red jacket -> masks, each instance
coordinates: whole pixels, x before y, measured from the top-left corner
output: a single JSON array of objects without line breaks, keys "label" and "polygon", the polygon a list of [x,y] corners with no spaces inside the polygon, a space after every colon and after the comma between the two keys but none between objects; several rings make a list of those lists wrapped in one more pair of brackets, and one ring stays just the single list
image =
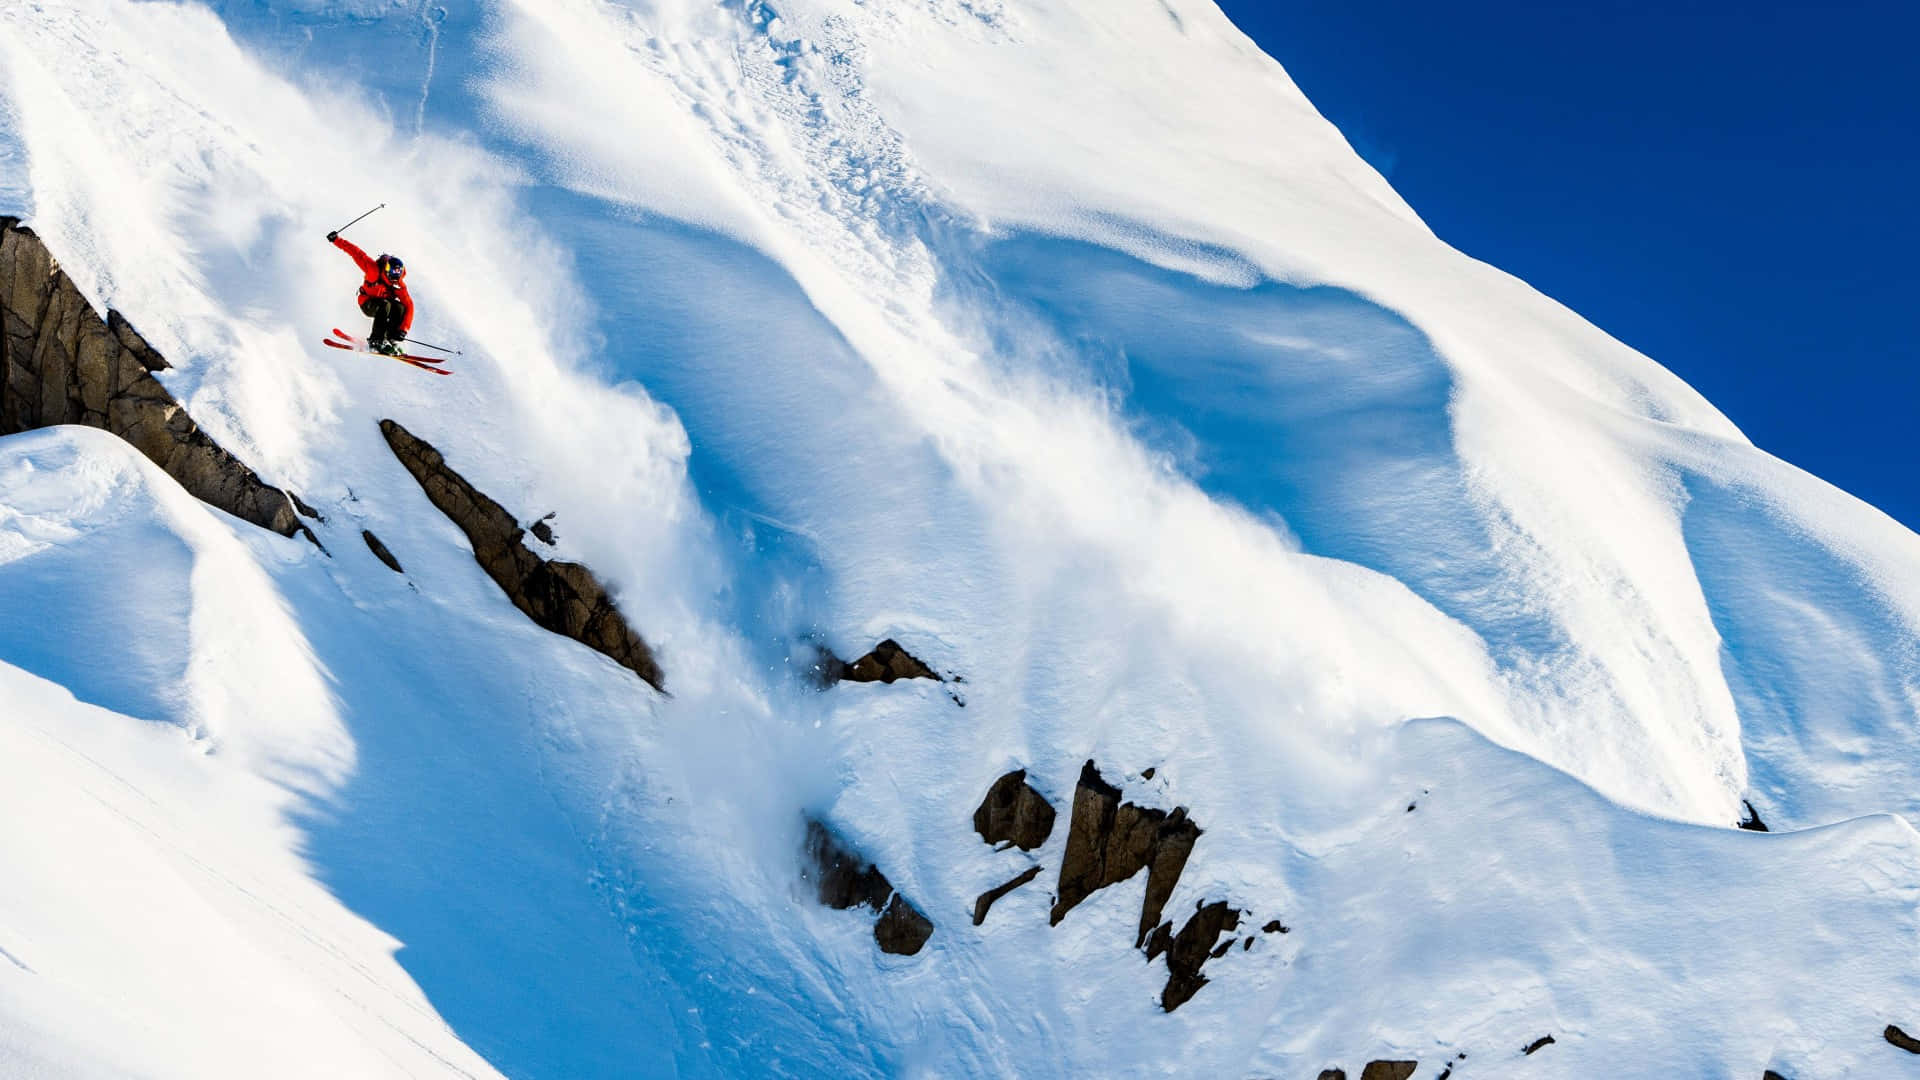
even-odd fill
[{"label": "red jacket", "polygon": [[376,261],[355,245],[344,238],[337,238],[333,242],[335,246],[347,253],[361,270],[365,279],[358,292],[358,299],[363,305],[368,299],[381,298],[397,299],[402,304],[403,312],[397,331],[403,336],[409,331],[414,313],[414,306],[404,280],[397,284],[387,281],[381,274]]}]

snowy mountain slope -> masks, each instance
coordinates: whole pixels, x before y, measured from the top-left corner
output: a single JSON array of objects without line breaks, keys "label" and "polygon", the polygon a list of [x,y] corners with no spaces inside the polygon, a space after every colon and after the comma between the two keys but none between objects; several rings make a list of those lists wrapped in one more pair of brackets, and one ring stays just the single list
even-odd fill
[{"label": "snowy mountain slope", "polygon": [[[393,939],[341,905],[312,875],[287,816],[305,796],[335,787],[355,768],[356,746],[326,707],[330,695],[302,632],[278,607],[267,569],[300,558],[292,543],[208,511],[124,443],[102,433],[68,428],[11,437],[0,446],[0,592],[8,598],[8,657],[39,674],[0,665],[5,722],[6,886],[0,905],[0,947],[8,964],[0,1069],[11,1075],[369,1075],[431,1071],[478,1076],[494,1072],[447,1028],[391,956]],[[113,701],[120,713],[85,704],[84,699]]]},{"label": "snowy mountain slope", "polygon": [[[0,189],[95,300],[121,308],[176,364],[166,383],[227,447],[322,510],[328,556],[240,532],[216,563],[252,581],[237,601],[201,579],[194,541],[117,538],[103,516],[181,502],[164,484],[79,501],[73,479],[12,486],[0,507],[36,506],[0,590],[8,610],[46,610],[46,633],[0,628],[0,659],[39,730],[81,713],[155,782],[166,815],[192,815],[193,785],[294,785],[221,816],[220,862],[298,889],[388,990],[366,1012],[433,1045],[452,1071],[483,1072],[419,1008],[508,1075],[1298,1073],[1400,1053],[1462,1076],[1643,1073],[1843,1075],[1903,1064],[1877,1034],[1914,990],[1912,829],[1875,812],[1913,812],[1920,540],[1851,498],[1766,456],[1675,378],[1509,277],[1446,249],[1209,3],[677,2],[142,4],[80,0],[0,10]],[[1167,910],[1223,899],[1294,928],[1208,964],[1209,987],[1171,1015],[1132,942],[1141,884],[1114,885],[1049,927],[1045,910],[1083,760],[1156,807],[1187,806],[1205,830]],[[373,421],[396,416],[526,521],[554,510],[563,552],[606,578],[665,666],[672,699],[519,618],[388,452]],[[318,237],[377,200],[390,205],[352,235],[408,258],[426,339],[467,345],[449,381],[317,348],[323,330],[352,319],[350,267]],[[920,956],[878,956],[865,922],[808,902],[796,877],[803,811],[830,819],[939,925]],[[971,927],[973,898],[1026,864],[979,842],[967,819],[996,775],[1019,766],[1062,813],[1039,878]],[[120,970],[30,956],[5,982],[23,1053],[82,1073],[107,1070],[80,1015],[30,1004],[40,980],[107,994]],[[794,670],[810,635],[851,656],[889,634],[966,684],[811,687]],[[248,1071],[253,1051],[186,1017],[231,1060],[179,1058],[138,1018],[115,1025],[134,1067],[169,1075]],[[50,940],[145,932],[135,911],[58,912],[12,885],[0,914]],[[11,457],[70,453],[52,473],[143,473],[118,449],[66,434],[0,441]],[[17,667],[114,712],[181,724],[199,743],[136,743],[136,721],[69,704]],[[101,873],[44,857],[32,895],[87,893]],[[1832,825],[1782,838],[1731,832],[1744,796],[1776,826]],[[132,662],[107,669],[79,660],[100,637],[137,643]],[[408,569],[399,579],[364,552],[358,529],[376,530]],[[295,962],[287,993],[317,993],[331,975]],[[401,944],[393,972],[371,927]]]}]

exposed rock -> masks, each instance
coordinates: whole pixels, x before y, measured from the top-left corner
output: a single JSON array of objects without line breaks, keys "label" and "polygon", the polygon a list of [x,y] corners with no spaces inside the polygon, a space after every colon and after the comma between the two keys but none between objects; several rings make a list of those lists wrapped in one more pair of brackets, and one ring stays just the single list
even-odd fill
[{"label": "exposed rock", "polygon": [[806,848],[812,871],[809,877],[817,883],[819,903],[840,911],[863,905],[870,907],[877,913],[882,911],[893,890],[887,879],[877,868],[846,848],[832,832],[819,822],[809,820]]},{"label": "exposed rock", "polygon": [[362,535],[368,547],[377,558],[395,572],[404,575],[405,571],[396,558],[378,537],[369,530],[363,530]]},{"label": "exposed rock", "polygon": [[1789,1080],[1785,1076],[1773,1070],[1769,1069],[1764,1072],[1762,1080]]},{"label": "exposed rock", "polygon": [[1322,1071],[1319,1075],[1318,1080],[1347,1080],[1344,1070],[1336,1068],[1330,1068]]},{"label": "exposed rock", "polygon": [[1920,1042],[1896,1025],[1889,1024],[1884,1030],[1883,1035],[1887,1042],[1901,1049],[1913,1054],[1920,1054]]},{"label": "exposed rock", "polygon": [[551,513],[533,523],[528,529],[535,537],[548,546],[554,546],[557,542],[555,534],[550,522],[555,515]]},{"label": "exposed rock", "polygon": [[816,884],[817,897],[823,905],[842,911],[863,905],[880,914],[874,926],[875,940],[884,952],[912,956],[922,948],[936,927],[910,900],[895,891],[881,870],[852,851],[825,824],[809,819],[807,829],[806,852],[808,858],[802,869],[803,878]]},{"label": "exposed rock", "polygon": [[1142,771],[1141,775],[1143,779],[1150,780],[1156,775],[1156,768],[1152,767],[1148,767]]},{"label": "exposed rock", "polygon": [[1402,1060],[1375,1060],[1366,1066],[1361,1075],[1361,1080],[1410,1080],[1418,1066],[1418,1061]]},{"label": "exposed rock", "polygon": [[993,784],[973,818],[975,829],[988,844],[1012,843],[1023,850],[1032,850],[1041,846],[1049,836],[1055,821],[1055,810],[1039,792],[1026,782],[1025,769],[1006,773]]},{"label": "exposed rock", "polygon": [[986,916],[992,905],[1005,895],[1029,882],[1039,875],[1042,867],[1035,865],[1009,881],[982,894],[977,900],[973,920],[975,926],[982,925]]},{"label": "exposed rock", "polygon": [[116,311],[101,319],[35,234],[12,217],[0,217],[0,436],[68,423],[101,428],[129,442],[198,498],[234,516],[286,536],[303,534],[318,546],[318,540],[301,524],[287,494],[268,484],[204,432],[152,373],[170,366]]},{"label": "exposed rock", "polygon": [[1552,1044],[1556,1041],[1550,1034],[1541,1037],[1528,1045],[1523,1049],[1523,1054],[1529,1056],[1546,1046]]},{"label": "exposed rock", "polygon": [[1263,932],[1268,934],[1277,933],[1284,934],[1290,932],[1290,928],[1282,924],[1280,920],[1274,919],[1265,924],[1262,928]]},{"label": "exposed rock", "polygon": [[893,639],[889,638],[879,643],[872,651],[851,663],[843,660],[831,650],[822,645],[814,644],[817,655],[812,666],[812,673],[818,685],[824,689],[842,681],[892,683],[898,680],[923,678],[941,682],[946,682],[929,667],[906,651]]},{"label": "exposed rock", "polygon": [[1058,924],[1067,912],[1095,891],[1124,880],[1145,867],[1149,875],[1136,944],[1144,945],[1151,930],[1160,922],[1163,909],[1202,830],[1186,816],[1185,807],[1178,807],[1171,813],[1120,802],[1120,790],[1104,782],[1091,759],[1085,763],[1075,795],[1066,848],[1050,922]]},{"label": "exposed rock", "polygon": [[875,924],[874,932],[877,943],[883,952],[899,955],[913,955],[918,953],[933,933],[934,924],[900,893],[895,892],[890,903]]},{"label": "exposed rock", "polygon": [[1770,831],[1750,801],[1743,799],[1744,815],[1737,824],[1740,829],[1761,832],[1766,832]]},{"label": "exposed rock", "polygon": [[287,496],[299,514],[310,519],[325,523],[326,519],[322,514],[307,504],[296,494],[292,492],[287,492]]},{"label": "exposed rock", "polygon": [[845,667],[838,677],[846,681],[861,682],[879,682],[890,684],[899,679],[930,679],[941,682],[940,677],[922,662],[907,652],[895,641],[889,638],[879,643],[872,651]]},{"label": "exposed rock", "polygon": [[437,450],[391,419],[380,421],[381,430],[396,456],[421,486],[432,503],[467,534],[478,563],[521,611],[542,627],[585,644],[632,671],[656,689],[664,691],[664,677],[645,641],[632,629],[594,575],[581,564],[540,558],[523,541],[525,532],[512,515],[450,468]]},{"label": "exposed rock", "polygon": [[1208,980],[1200,971],[1206,960],[1225,952],[1214,945],[1221,934],[1237,929],[1241,913],[1220,900],[1199,908],[1173,939],[1167,950],[1168,981],[1161,998],[1164,1011],[1171,1012],[1190,999]]}]

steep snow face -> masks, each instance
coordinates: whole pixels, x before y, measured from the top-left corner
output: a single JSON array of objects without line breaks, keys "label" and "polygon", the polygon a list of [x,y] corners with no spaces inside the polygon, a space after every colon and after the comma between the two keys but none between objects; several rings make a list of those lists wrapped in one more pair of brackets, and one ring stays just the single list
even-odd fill
[{"label": "steep snow face", "polygon": [[[328,556],[218,520],[102,438],[64,432],[0,444],[0,598],[44,617],[0,624],[10,740],[81,721],[166,821],[194,820],[198,867],[307,898],[271,921],[204,907],[207,994],[242,996],[261,953],[297,1008],[262,1030],[382,1050],[395,1031],[440,1061],[344,1062],[330,1074],[695,1075],[1310,1073],[1330,1064],[1471,1052],[1475,1076],[1518,1074],[1520,1045],[1551,1031],[1556,1071],[1843,1074],[1884,1065],[1877,1033],[1914,989],[1915,837],[1901,820],[1920,791],[1920,539],[1850,497],[1765,455],[1673,376],[1512,278],[1448,250],[1211,4],[1187,0],[852,0],[149,3],[47,0],[0,9],[0,211],[26,216],[90,297],[121,309],[176,366],[164,379],[222,444],[321,509]],[[0,978],[19,1057],[68,1070],[257,1075],[273,1047],[231,1038],[148,973],[175,937],[121,969],[68,951],[95,931],[141,943],[146,915],[112,889],[165,877],[165,833],[116,834],[150,870],[64,863],[28,828],[4,832],[37,871],[0,889]],[[1026,865],[979,842],[968,819],[995,776],[1020,766],[1064,814],[1088,757],[1153,806],[1187,805],[1205,830],[1167,911],[1218,898],[1294,928],[1210,963],[1199,997],[1167,1016],[1134,943],[1137,878],[1046,924],[1066,826],[1035,856],[1047,871],[971,927],[974,897]],[[387,451],[374,421],[395,416],[524,521],[555,511],[561,550],[606,578],[664,666],[672,699],[517,615]],[[449,380],[318,347],[328,327],[354,327],[353,270],[320,236],[380,200],[353,239],[406,256],[425,339],[464,347]],[[796,880],[803,810],[827,818],[939,925],[920,956],[881,957],[857,917],[812,906]],[[889,635],[964,683],[810,688],[794,669],[805,637],[853,655]],[[343,1022],[332,969],[281,942],[290,933],[378,980]],[[79,806],[90,775],[21,759],[45,798]],[[1730,832],[1744,796],[1775,826],[1831,825],[1784,838]],[[124,993],[110,1047],[78,1002]],[[365,551],[358,531],[374,530],[408,569],[398,578]],[[220,1061],[178,1056],[173,1031],[220,1043]],[[63,943],[36,957],[6,933]],[[126,662],[88,662],[105,638]]]},{"label": "steep snow face", "polygon": [[393,938],[346,908],[314,878],[286,814],[302,800],[337,790],[355,768],[355,755],[304,630],[280,605],[269,574],[302,561],[292,542],[210,512],[124,443],[99,431],[59,428],[0,441],[0,590],[7,612],[0,686],[6,882],[0,893],[1,1069],[13,1075],[376,1075],[417,1070],[493,1074],[445,1025],[392,958]]}]

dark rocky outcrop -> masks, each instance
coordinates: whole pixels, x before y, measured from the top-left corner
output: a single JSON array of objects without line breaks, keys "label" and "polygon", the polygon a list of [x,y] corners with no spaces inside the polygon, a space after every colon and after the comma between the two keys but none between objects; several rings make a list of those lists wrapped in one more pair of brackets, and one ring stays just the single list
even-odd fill
[{"label": "dark rocky outcrop", "polygon": [[205,433],[153,374],[170,366],[116,311],[101,319],[37,237],[14,218],[0,216],[0,436],[68,423],[104,429],[131,444],[199,499],[241,519],[286,536],[301,534],[319,544],[301,522],[287,493],[269,484]]},{"label": "dark rocky outcrop", "polygon": [[1042,868],[1036,864],[1009,881],[982,894],[977,898],[973,921],[975,926],[982,925],[987,914],[993,904],[1010,892],[1028,883],[1038,876]]},{"label": "dark rocky outcrop", "polygon": [[1161,1003],[1168,1012],[1177,1008],[1209,981],[1199,973],[1206,960],[1223,956],[1236,940],[1232,935],[1244,913],[1222,901],[1198,905],[1197,911],[1178,932],[1160,916],[1203,829],[1187,817],[1184,806],[1169,812],[1121,802],[1121,790],[1105,782],[1092,760],[1086,761],[1076,791],[1051,922],[1057,925],[1067,912],[1098,890],[1127,879],[1144,868],[1148,875],[1135,945],[1145,950],[1149,961],[1165,953],[1170,976]]},{"label": "dark rocky outcrop", "polygon": [[1774,1070],[1768,1069],[1763,1074],[1762,1080],[1787,1080],[1789,1079]]},{"label": "dark rocky outcrop", "polygon": [[1761,832],[1766,832],[1770,831],[1750,801],[1743,799],[1744,815],[1737,824],[1740,829]]},{"label": "dark rocky outcrop", "polygon": [[1896,1025],[1889,1024],[1884,1030],[1883,1035],[1886,1041],[1894,1046],[1913,1054],[1920,1054],[1920,1042]]},{"label": "dark rocky outcrop", "polygon": [[841,681],[892,683],[901,679],[928,679],[944,682],[931,668],[909,653],[896,641],[890,638],[879,643],[872,651],[850,663],[842,660],[829,650],[822,649],[817,668],[821,684],[828,686]]},{"label": "dark rocky outcrop", "polygon": [[1530,1056],[1546,1046],[1555,1043],[1555,1038],[1550,1034],[1541,1037],[1532,1042],[1523,1049],[1523,1055]]},{"label": "dark rocky outcrop", "polygon": [[1321,1071],[1317,1080],[1347,1080],[1346,1074],[1343,1069],[1335,1068],[1330,1068]]},{"label": "dark rocky outcrop", "polygon": [[362,530],[362,536],[371,552],[383,563],[395,572],[404,575],[405,571],[397,559],[378,537],[369,530]]},{"label": "dark rocky outcrop", "polygon": [[809,820],[807,834],[808,878],[816,883],[819,903],[837,910],[846,910],[858,906],[867,906],[877,913],[882,912],[893,890],[883,873],[849,849],[822,823]]},{"label": "dark rocky outcrop", "polygon": [[976,830],[988,844],[1010,843],[1024,850],[1032,850],[1041,846],[1051,834],[1056,814],[1050,803],[1026,781],[1026,771],[1022,769],[1004,774],[992,786],[972,818]]},{"label": "dark rocky outcrop", "polygon": [[1144,867],[1149,875],[1136,944],[1143,945],[1150,931],[1160,922],[1161,913],[1202,830],[1188,818],[1182,806],[1170,813],[1120,802],[1121,791],[1103,780],[1092,760],[1085,762],[1075,794],[1068,836],[1051,922],[1057,925],[1070,910],[1097,890],[1127,879]]},{"label": "dark rocky outcrop", "polygon": [[478,563],[521,611],[542,627],[585,644],[632,671],[656,689],[664,691],[664,677],[645,641],[632,629],[594,575],[581,564],[540,558],[524,542],[525,531],[511,514],[453,470],[435,448],[390,419],[380,421],[381,430],[393,452],[421,486],[432,503],[467,534]]},{"label": "dark rocky outcrop", "polygon": [[555,546],[557,538],[550,522],[555,515],[550,513],[544,517],[532,523],[529,527],[529,531],[539,540],[549,546]]},{"label": "dark rocky outcrop", "polygon": [[874,935],[882,952],[899,955],[913,955],[918,953],[934,931],[934,924],[897,890],[874,927]]},{"label": "dark rocky outcrop", "polygon": [[[1224,900],[1200,906],[1178,933],[1169,936],[1171,923],[1163,923],[1155,930],[1154,939],[1165,943],[1169,978],[1162,994],[1162,1006],[1169,1013],[1191,998],[1209,980],[1200,972],[1206,961],[1224,954],[1234,941],[1230,939],[1218,947],[1215,943],[1220,936],[1237,928],[1242,913],[1232,908]],[[1157,951],[1149,945],[1149,958]]]},{"label": "dark rocky outcrop", "polygon": [[1271,920],[1262,927],[1262,931],[1269,934],[1276,933],[1284,934],[1290,932],[1290,928],[1286,926],[1278,919]]},{"label": "dark rocky outcrop", "polygon": [[895,891],[883,872],[848,847],[823,822],[807,820],[806,857],[802,872],[804,879],[815,883],[818,902],[840,911],[865,906],[879,914],[874,927],[875,940],[884,952],[910,956],[920,951],[936,927],[910,900]]},{"label": "dark rocky outcrop", "polygon": [[1376,1060],[1368,1064],[1361,1073],[1361,1080],[1410,1080],[1418,1066],[1417,1060]]}]

